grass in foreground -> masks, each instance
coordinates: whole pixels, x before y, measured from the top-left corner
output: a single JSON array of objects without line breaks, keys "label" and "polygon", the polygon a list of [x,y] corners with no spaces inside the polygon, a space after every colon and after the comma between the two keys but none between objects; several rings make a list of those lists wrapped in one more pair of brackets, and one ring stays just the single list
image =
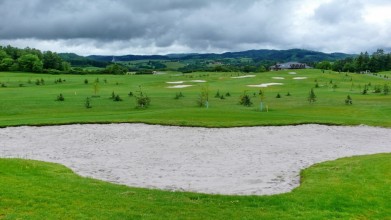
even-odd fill
[{"label": "grass in foreground", "polygon": [[[293,75],[286,71],[259,73],[250,73],[256,77],[236,79],[231,77],[243,76],[243,73],[200,73],[182,74],[175,72],[159,75],[51,75],[24,73],[10,73],[0,72],[0,127],[23,125],[51,125],[56,124],[138,122],[157,124],[212,127],[218,127],[303,124],[308,123],[350,125],[367,124],[365,125],[391,127],[391,94],[373,93],[378,88],[382,89],[386,85],[391,86],[390,80],[378,76],[359,74],[327,72],[323,74],[321,70],[313,69],[309,70],[296,70],[297,74]],[[129,96],[129,91],[136,95],[140,85],[152,100],[149,108],[144,110],[135,108],[135,98]],[[197,102],[203,87],[209,88],[209,109],[197,107]],[[250,108],[239,105],[239,97],[245,92],[250,95],[253,104]],[[171,89],[166,87],[177,85],[166,82],[180,82],[193,86],[179,89]],[[309,91],[313,88],[318,100],[311,104],[307,101]],[[253,88],[246,85],[258,85],[264,83],[284,83],[265,88]],[[269,112],[260,112],[260,89],[265,93],[263,99],[264,111],[267,104]],[[110,98],[113,92],[124,100],[116,103]],[[346,105],[345,100],[348,95],[353,99],[353,105]],[[92,108],[85,108],[85,101],[89,96]],[[55,101],[60,93],[66,98],[64,102]],[[94,82],[99,79],[97,91],[94,90]],[[182,92],[183,98],[175,99],[176,94]],[[366,86],[369,90],[365,96],[361,94]],[[218,91],[225,99],[214,97]],[[205,83],[192,81],[205,79]],[[92,97],[96,91],[98,97]],[[277,94],[281,94],[281,98],[276,98]],[[229,92],[231,96],[224,96]],[[289,92],[292,96],[286,96]],[[43,80],[44,84],[39,83]]]},{"label": "grass in foreground", "polygon": [[35,161],[15,159],[0,159],[0,219],[332,219],[336,218],[347,219],[391,219],[391,154],[379,154],[375,155],[346,158],[314,165],[302,172],[302,185],[290,193],[271,196],[232,196],[210,195],[192,193],[172,192],[134,188],[107,183],[92,179],[79,177],[66,167],[60,165]]}]

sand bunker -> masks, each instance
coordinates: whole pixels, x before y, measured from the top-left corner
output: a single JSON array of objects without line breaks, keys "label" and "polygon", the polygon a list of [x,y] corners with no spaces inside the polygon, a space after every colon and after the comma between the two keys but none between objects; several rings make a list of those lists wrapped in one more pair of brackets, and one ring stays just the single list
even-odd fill
[{"label": "sand bunker", "polygon": [[256,87],[265,88],[270,86],[279,85],[283,85],[283,83],[263,83],[265,84],[253,85],[246,85],[249,87]]},{"label": "sand bunker", "polygon": [[256,76],[257,75],[244,75],[244,76],[230,77],[234,79],[248,78],[252,78]]},{"label": "sand bunker", "polygon": [[289,72],[288,74],[292,75],[296,75],[298,73],[294,72]]},{"label": "sand bunker", "polygon": [[192,80],[189,82],[202,83],[206,82],[208,81],[202,80]]},{"label": "sand bunker", "polygon": [[75,125],[40,127],[12,127],[0,129],[0,157],[10,157],[25,158],[60,163],[66,165],[80,175],[132,186],[208,193],[231,194],[252,194],[261,195],[288,192],[299,185],[299,174],[300,170],[320,162],[348,156],[391,152],[391,129],[362,126],[355,127],[311,125],[293,126],[225,128],[219,129],[148,125],[143,124],[109,124],[105,125]]},{"label": "sand bunker", "polygon": [[173,82],[167,82],[165,83],[172,84],[181,84],[185,82],[183,81],[175,81]]},{"label": "sand bunker", "polygon": [[282,80],[286,78],[283,77],[272,77],[272,79]]},{"label": "sand bunker", "polygon": [[172,89],[180,88],[184,88],[194,86],[192,85],[175,85],[177,86],[172,86],[166,87]]},{"label": "sand bunker", "polygon": [[292,79],[297,80],[301,80],[309,78],[307,77],[295,77]]}]

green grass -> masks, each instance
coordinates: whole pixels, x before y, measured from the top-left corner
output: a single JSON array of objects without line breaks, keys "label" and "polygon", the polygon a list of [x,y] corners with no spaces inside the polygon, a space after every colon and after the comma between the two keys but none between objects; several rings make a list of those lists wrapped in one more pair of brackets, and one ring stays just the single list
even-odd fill
[{"label": "green grass", "polygon": [[[387,79],[370,75],[335,73],[331,72],[323,73],[319,70],[299,70],[297,75],[289,75],[287,71],[258,73],[255,78],[235,79],[230,78],[242,73],[206,73],[180,74],[176,72],[169,72],[163,75],[50,75],[19,73],[0,73],[0,83],[4,83],[8,87],[0,88],[0,126],[65,124],[76,123],[140,122],[155,124],[215,127],[300,124],[309,123],[348,125],[367,124],[365,125],[391,127],[391,95],[376,94],[372,92],[375,86],[383,86],[391,82]],[[144,110],[135,108],[135,98],[127,95],[131,90],[135,94],[140,85],[151,98],[151,107]],[[269,112],[260,112],[259,107],[260,103],[259,88],[251,88],[246,86],[250,84],[270,83],[279,82],[285,85],[262,88],[265,94],[264,104],[268,106]],[[203,86],[207,86],[209,90],[209,109],[197,107],[196,102]],[[100,79],[98,98],[91,98],[92,109],[86,109],[84,105],[86,97],[94,96],[93,83],[96,78]],[[251,95],[254,105],[250,107],[245,107],[238,104],[239,98],[245,91]],[[166,81],[182,81],[195,86],[181,89],[168,89]],[[307,100],[308,93],[316,84],[315,79],[320,87],[314,89],[317,96],[317,101],[310,105]],[[120,102],[114,102],[109,98],[113,91],[121,96],[124,101]],[[218,90],[222,94],[228,92],[232,95],[222,100],[213,97]],[[360,94],[368,82],[372,85],[367,96]],[[348,94],[353,98],[353,105],[349,106],[343,103]],[[59,102],[54,100],[61,93],[65,96],[65,102]],[[185,97],[177,100],[173,98],[177,92],[182,92]],[[35,85],[36,79],[45,79],[45,85]],[[188,82],[195,79],[209,81],[206,83],[200,83]],[[60,78],[67,82],[55,84],[54,81]],[[334,91],[331,87],[330,80],[338,86]],[[304,77],[309,77],[304,80],[294,80],[293,77]],[[286,78],[282,80],[271,79],[277,76]],[[283,96],[279,99],[275,98],[278,92]],[[88,79],[89,84],[84,84],[84,79]],[[292,96],[284,96],[289,92]],[[30,85],[27,80],[33,81]]]},{"label": "green grass", "polygon": [[0,159],[0,219],[391,219],[391,154],[377,154],[377,155],[353,157],[340,159],[315,165],[301,172],[301,186],[295,189],[291,193],[269,196],[226,196],[142,189],[117,185],[78,176],[66,167],[56,164],[17,159]]}]

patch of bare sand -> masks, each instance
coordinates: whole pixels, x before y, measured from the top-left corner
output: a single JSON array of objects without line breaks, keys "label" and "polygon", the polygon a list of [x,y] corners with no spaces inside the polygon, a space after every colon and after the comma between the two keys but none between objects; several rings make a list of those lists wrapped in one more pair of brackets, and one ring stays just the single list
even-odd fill
[{"label": "patch of bare sand", "polygon": [[108,124],[106,125],[74,125],[39,127],[10,127],[0,129],[0,157],[25,158],[53,162],[66,165],[80,175],[132,186],[179,191],[189,191],[218,194],[261,195],[288,192],[299,185],[299,171],[316,163],[348,156],[390,152],[391,129],[365,126],[350,127],[344,126],[303,125],[299,126],[220,128],[199,128],[134,124]]}]

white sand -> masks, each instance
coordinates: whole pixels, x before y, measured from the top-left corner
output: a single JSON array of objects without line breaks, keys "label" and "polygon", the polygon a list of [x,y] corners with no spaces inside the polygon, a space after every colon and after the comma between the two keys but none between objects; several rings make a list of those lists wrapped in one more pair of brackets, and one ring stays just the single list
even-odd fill
[{"label": "white sand", "polygon": [[224,194],[252,194],[261,195],[288,192],[299,185],[299,171],[316,163],[348,156],[391,152],[391,129],[363,126],[356,127],[309,125],[296,126],[228,128],[218,129],[147,125],[141,124],[109,124],[107,125],[74,125],[43,127],[12,127],[0,129],[0,157],[8,157],[27,158],[64,164],[80,175],[132,186]]},{"label": "white sand", "polygon": [[200,83],[204,83],[208,81],[202,80],[191,80],[190,82]]},{"label": "white sand", "polygon": [[264,84],[254,85],[246,85],[249,87],[254,87],[265,88],[270,86],[279,85],[283,85],[283,83],[262,83]]},{"label": "white sand", "polygon": [[230,77],[234,79],[248,78],[252,78],[256,76],[257,75],[244,75],[244,76]]},{"label": "white sand", "polygon": [[167,82],[165,83],[172,84],[181,84],[185,82],[183,81],[175,81],[173,82]]},{"label": "white sand", "polygon": [[272,77],[272,79],[282,80],[286,78],[283,77]]},{"label": "white sand", "polygon": [[294,72],[289,72],[290,75],[296,75],[298,73]]},{"label": "white sand", "polygon": [[172,86],[166,87],[172,89],[180,88],[184,88],[194,86],[192,85],[175,85],[177,86]]},{"label": "white sand", "polygon": [[295,77],[292,79],[297,80],[301,80],[309,78],[307,77]]}]

